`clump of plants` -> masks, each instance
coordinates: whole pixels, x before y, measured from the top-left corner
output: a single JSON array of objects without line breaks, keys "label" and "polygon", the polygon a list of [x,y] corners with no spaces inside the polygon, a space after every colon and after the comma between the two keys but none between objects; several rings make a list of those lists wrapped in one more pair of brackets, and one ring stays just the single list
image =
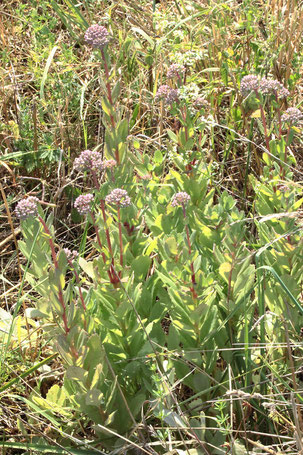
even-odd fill
[{"label": "clump of plants", "polygon": [[[66,248],[55,227],[57,221],[45,200],[34,190],[16,205],[15,214],[20,220],[22,237],[18,245],[27,262],[22,276],[29,286],[33,307],[25,311],[36,323],[42,337],[59,356],[63,369],[61,381],[51,386],[43,400],[39,395],[39,385],[33,388],[25,404],[50,419],[56,413],[56,441],[71,450],[67,435],[88,434],[92,447],[117,453],[125,450],[125,443],[147,453],[187,453],[196,454],[259,453],[252,450],[267,450],[273,434],[293,438],[288,445],[298,451],[302,419],[299,371],[301,360],[300,332],[303,322],[302,289],[302,186],[296,179],[297,157],[293,147],[298,143],[303,113],[297,108],[286,105],[291,91],[272,76],[241,74],[229,85],[229,60],[216,62],[224,87],[229,90],[231,106],[229,114],[222,120],[220,107],[225,95],[215,97],[203,78],[202,56],[196,51],[170,56],[161,80],[154,75],[151,55],[158,56],[159,48],[148,35],[136,30],[150,45],[145,61],[151,90],[144,94],[151,110],[146,114],[139,102],[132,104],[128,113],[121,103],[125,81],[117,69],[122,56],[112,52],[111,43],[117,38],[103,25],[96,24],[87,28],[83,36],[100,74],[103,145],[97,142],[74,156],[69,169],[68,184],[71,208],[68,220],[79,220],[78,236],[72,248]],[[242,178],[225,181],[229,161],[233,166],[238,152],[235,144],[241,140],[246,153],[243,167],[237,170]],[[186,31],[175,25],[158,23],[157,30],[168,28],[167,46],[176,46]],[[178,6],[184,26],[189,22],[188,1]],[[219,23],[225,20],[217,4],[208,14],[217,14]],[[145,123],[146,131],[137,127],[140,109]],[[143,52],[138,42],[135,50]],[[154,123],[158,134],[152,135]]]}]

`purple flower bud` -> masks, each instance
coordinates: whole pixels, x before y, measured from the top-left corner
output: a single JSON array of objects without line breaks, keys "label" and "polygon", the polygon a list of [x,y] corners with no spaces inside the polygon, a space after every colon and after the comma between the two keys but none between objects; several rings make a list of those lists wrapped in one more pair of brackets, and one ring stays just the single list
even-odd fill
[{"label": "purple flower bud", "polygon": [[174,102],[178,101],[179,90],[175,89],[171,89],[168,85],[161,85],[158,90],[155,96],[155,101],[164,100],[166,104],[171,104]]},{"label": "purple flower bud", "polygon": [[190,196],[185,192],[178,192],[173,196],[171,204],[174,207],[181,206],[185,206],[190,200]]},{"label": "purple flower bud", "polygon": [[30,196],[25,199],[20,200],[17,205],[15,209],[15,213],[17,217],[21,219],[25,219],[29,217],[34,217],[38,215],[38,208],[37,204],[39,203],[39,199],[38,198],[33,196]]},{"label": "purple flower bud", "polygon": [[80,156],[75,159],[74,164],[74,169],[80,171],[100,171],[104,168],[103,167],[102,157],[100,153],[96,151],[87,150],[83,150],[85,151],[81,152]]},{"label": "purple flower bud", "polygon": [[247,75],[242,78],[240,86],[240,92],[243,97],[245,97],[249,95],[252,91],[254,91],[258,90],[259,86],[259,80],[257,76],[253,75]]},{"label": "purple flower bud", "polygon": [[113,190],[110,194],[106,196],[105,201],[108,204],[113,205],[117,205],[122,207],[126,207],[130,205],[131,205],[131,201],[126,190],[120,189],[118,188]]},{"label": "purple flower bud", "polygon": [[109,43],[110,39],[109,34],[106,28],[97,24],[91,26],[87,29],[84,37],[87,44],[94,48],[102,49]]},{"label": "purple flower bud", "polygon": [[72,251],[67,248],[64,248],[63,250],[65,253],[68,261],[74,261],[79,255],[77,251],[75,250]]},{"label": "purple flower bud", "polygon": [[103,163],[103,167],[104,169],[108,169],[112,168],[117,165],[117,161],[113,159],[108,159],[110,160],[104,160]]},{"label": "purple flower bud", "polygon": [[81,196],[77,197],[74,203],[74,206],[77,210],[80,215],[85,215],[89,213],[91,209],[91,204],[94,199],[94,195],[89,193],[85,195],[79,195]]},{"label": "purple flower bud", "polygon": [[185,68],[183,65],[175,64],[171,64],[167,72],[167,78],[170,79],[174,78],[176,77],[181,79],[185,72]]},{"label": "purple flower bud", "polygon": [[281,117],[281,121],[284,122],[286,122],[290,124],[296,124],[302,120],[303,118],[303,114],[299,109],[291,107],[290,109],[289,107]]}]

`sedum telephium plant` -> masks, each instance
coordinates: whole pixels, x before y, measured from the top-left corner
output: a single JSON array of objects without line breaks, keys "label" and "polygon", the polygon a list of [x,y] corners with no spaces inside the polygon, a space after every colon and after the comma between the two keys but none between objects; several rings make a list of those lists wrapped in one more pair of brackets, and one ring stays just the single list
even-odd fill
[{"label": "sedum telephium plant", "polygon": [[[125,159],[125,155],[127,148],[127,143],[126,139],[129,133],[128,119],[122,118],[122,112],[117,105],[117,100],[120,93],[120,85],[119,80],[112,89],[110,81],[110,76],[109,59],[107,53],[108,46],[110,42],[109,32],[105,27],[96,24],[89,27],[84,35],[85,43],[92,48],[100,52],[104,71],[104,78],[103,75],[100,81],[103,90],[103,97],[101,102],[101,106],[103,111],[103,120],[106,132],[105,135],[105,154],[108,159],[115,159],[118,165]],[[119,131],[119,136],[117,136],[116,131]]]},{"label": "sedum telephium plant", "polygon": [[[273,336],[275,345],[285,342],[285,337],[274,330],[277,320],[285,311],[285,289],[278,286],[266,286],[274,280],[266,275],[272,263],[292,289],[293,300],[288,303],[290,312],[297,315],[296,325],[303,324],[303,318],[296,303],[301,297],[301,279],[302,230],[297,219],[288,215],[302,204],[298,188],[281,188],[279,165],[275,167],[270,180],[265,173],[263,181],[251,180],[257,196],[252,218],[239,209],[236,199],[227,191],[221,191],[209,183],[213,180],[212,167],[206,157],[205,119],[201,118],[207,102],[183,97],[176,96],[178,77],[170,79],[171,88],[162,88],[156,99],[166,107],[172,117],[166,146],[153,152],[135,149],[129,152],[129,124],[117,107],[119,86],[112,90],[109,77],[108,58],[109,35],[102,26],[92,26],[85,35],[86,43],[101,55],[105,80],[102,103],[105,127],[105,158],[95,151],[85,150],[74,160],[74,170],[86,179],[85,193],[73,200],[73,206],[80,214],[84,227],[80,252],[67,250],[57,244],[51,215],[46,216],[37,198],[32,196],[17,203],[16,213],[21,223],[23,239],[18,244],[29,265],[23,272],[31,287],[36,317],[63,359],[66,374],[60,389],[64,398],[62,407],[72,407],[74,420],[80,419],[97,433],[98,440],[109,449],[117,449],[117,439],[112,437],[111,431],[143,444],[138,423],[142,422],[142,415],[156,416],[166,425],[165,419],[182,412],[182,424],[193,438],[200,438],[218,448],[225,442],[220,433],[212,431],[217,410],[211,404],[224,398],[227,388],[218,385],[227,381],[231,362],[237,387],[244,387],[248,394],[262,390],[266,397],[267,373],[259,368],[259,358],[265,355],[263,346]],[[243,96],[255,96],[263,110],[282,88],[276,83],[260,92],[260,80],[254,76],[244,80],[241,90]],[[176,405],[168,389],[174,389],[180,383],[201,399],[193,409],[184,404]],[[243,408],[235,406],[233,410],[234,427],[238,429],[243,419]],[[291,130],[295,117],[287,110],[280,121]],[[205,431],[198,433],[202,416],[197,409],[202,409],[209,418],[204,420]],[[253,222],[258,234],[257,242],[248,236]],[[174,165],[168,165],[170,153],[175,153]],[[280,302],[276,316],[273,307],[275,301]],[[268,322],[267,305],[273,314]],[[277,219],[266,219],[275,212]],[[272,141],[268,141],[270,150],[274,151]],[[236,357],[232,348],[239,346]],[[255,349],[245,349],[251,343]],[[276,208],[285,216],[279,217]]]},{"label": "sedum telephium plant", "polygon": [[[291,151],[290,146],[296,132],[295,126],[299,124],[303,117],[299,109],[291,107],[283,111],[283,104],[290,93],[279,81],[265,78],[260,78],[255,75],[247,75],[242,78],[240,85],[240,93],[244,99],[243,107],[252,110],[256,110],[256,113],[261,112],[255,116],[259,127],[265,138],[266,148],[268,153],[262,155],[267,166],[264,170],[271,179],[276,174],[283,178],[292,178],[291,166],[295,167],[296,161],[294,155]],[[257,118],[261,116],[261,123]]]}]

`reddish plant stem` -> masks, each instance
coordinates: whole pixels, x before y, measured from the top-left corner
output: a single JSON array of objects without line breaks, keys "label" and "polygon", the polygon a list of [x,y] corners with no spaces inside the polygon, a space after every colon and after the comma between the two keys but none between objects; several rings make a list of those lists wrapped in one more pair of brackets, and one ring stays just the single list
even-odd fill
[{"label": "reddish plant stem", "polygon": [[[106,235],[109,251],[112,257],[113,257],[112,249],[111,244],[109,232],[108,227],[107,229],[106,219],[105,206],[104,201],[102,198],[100,205],[101,203],[101,209],[103,217],[105,228]],[[93,179],[96,189],[100,190],[100,185],[97,178],[96,172],[93,169],[92,172]]]},{"label": "reddish plant stem", "polygon": [[[122,233],[121,219],[120,212],[120,206],[118,203],[117,213],[118,211],[118,220],[119,232],[119,236],[120,254],[120,264],[123,269],[123,250]],[[121,279],[121,273],[120,271],[119,276]]]},{"label": "reddish plant stem", "polygon": [[68,260],[68,262],[74,274],[76,280],[77,286],[78,284],[79,294],[80,298],[83,309],[86,310],[86,306],[84,300],[84,299],[81,288],[79,276],[73,263],[71,260]]},{"label": "reddish plant stem", "polygon": [[90,212],[90,213],[92,220],[93,224],[97,239],[97,241],[100,247],[101,251],[101,253],[104,263],[106,263],[106,258],[105,253],[101,250],[103,250],[103,246],[101,241],[98,229],[95,218],[92,212]]},{"label": "reddish plant stem", "polygon": [[[285,147],[284,160],[285,166],[287,163],[287,157],[288,145],[290,132],[291,128],[289,126],[287,133]],[[282,173],[282,178],[286,177],[285,176],[285,169],[284,167],[283,172],[282,169],[282,163],[280,166],[280,171],[281,169]]]},{"label": "reddish plant stem", "polygon": [[291,128],[289,126],[287,133],[286,139],[285,150],[284,160],[286,163],[287,157],[287,153],[289,138]]},{"label": "reddish plant stem", "polygon": [[269,153],[270,151],[269,139],[267,130],[266,119],[264,109],[261,103],[260,104],[260,109],[262,122],[265,136],[266,146]]},{"label": "reddish plant stem", "polygon": [[[114,268],[114,259],[113,254],[110,237],[109,230],[107,226],[107,220],[106,216],[104,200],[102,198],[101,203],[101,209],[103,217],[105,227],[105,231],[108,247],[110,254],[112,258],[111,271],[112,277],[115,277],[116,275]],[[114,281],[111,282],[115,283],[114,282],[116,283],[116,278],[113,278]]]},{"label": "reddish plant stem", "polygon": [[[106,80],[106,84],[108,100],[112,108],[114,107],[113,104],[112,95],[109,78],[109,71],[104,51],[105,50],[101,49],[101,54],[103,61]],[[117,147],[116,146],[115,153],[115,158],[117,162],[117,164],[120,164],[119,151]],[[113,115],[111,111],[110,113],[110,119],[112,127],[113,128],[115,128],[115,120]]]},{"label": "reddish plant stem", "polygon": [[[99,233],[97,223],[96,225],[96,220],[92,212],[90,212],[90,216],[92,217],[92,220],[96,235],[98,244],[101,250],[101,255],[103,259],[104,264],[106,264],[106,257],[103,251],[102,250],[103,248]],[[113,271],[108,270],[107,272],[109,279],[111,283],[115,283],[116,281],[115,277],[114,279],[115,273],[113,267],[113,263],[111,266],[111,270]]]},{"label": "reddish plant stem", "polygon": [[267,130],[266,119],[264,109],[262,104],[259,98],[259,94],[257,90],[255,90],[255,92],[256,96],[259,101],[259,105],[260,109],[262,122],[264,131],[265,138],[266,144],[267,149],[270,154],[270,152],[269,139]]},{"label": "reddish plant stem", "polygon": [[97,190],[101,189],[100,188],[100,186],[96,173],[96,171],[92,169],[91,172],[93,178],[94,184]]},{"label": "reddish plant stem", "polygon": [[[45,222],[42,218],[43,217],[39,216],[39,220],[43,227],[45,232],[49,238],[49,243],[51,251],[53,261],[55,269],[59,270],[58,262],[55,250],[55,247],[52,239],[51,234]],[[60,304],[62,308],[62,316],[64,327],[64,328],[66,335],[68,334],[70,330],[68,326],[67,319],[66,310],[66,306],[64,300],[62,288],[60,282],[58,285],[58,297]]]},{"label": "reddish plant stem", "polygon": [[183,118],[184,122],[185,138],[187,142],[188,140],[188,129],[186,123],[186,109],[184,106],[184,109],[182,113]]},{"label": "reddish plant stem", "polygon": [[278,96],[276,90],[275,92],[275,98],[278,105],[277,114],[278,112],[278,116],[279,132],[279,140],[281,140],[282,136],[282,126],[281,115],[280,108],[278,102]]},{"label": "reddish plant stem", "polygon": [[[110,254],[112,257],[111,273],[109,270],[108,273],[111,283],[114,283],[116,279],[112,277],[116,276],[115,275],[114,270],[114,261],[109,231],[107,227],[106,221],[106,217],[104,200],[102,198],[101,203],[101,209],[103,217],[107,242]],[[91,214],[97,238],[97,240],[101,249],[102,249],[102,245],[99,234],[95,219],[92,213]],[[91,171],[95,187],[98,191],[100,189],[100,185],[95,170]],[[101,252],[104,262],[106,261],[105,254]]]},{"label": "reddish plant stem", "polygon": [[[113,105],[111,90],[109,79],[109,72],[107,63],[104,51],[105,50],[101,49],[101,53],[104,65],[104,68],[106,80],[106,86],[108,94],[108,99],[111,105]],[[111,126],[115,126],[114,119],[113,120],[113,125]]]},{"label": "reddish plant stem", "polygon": [[[193,298],[197,298],[197,295],[195,291],[194,287],[196,283],[195,275],[194,270],[193,262],[191,262],[190,266],[192,274],[191,278],[192,284],[191,290]],[[185,226],[187,241],[189,253],[191,256],[192,250],[191,245],[189,231],[187,223]],[[184,219],[186,219],[186,211],[184,203],[182,203],[182,206]]]},{"label": "reddish plant stem", "polygon": [[113,254],[112,249],[110,237],[108,228],[107,227],[107,220],[106,216],[104,200],[102,198],[101,203],[101,209],[103,217],[105,227],[105,231],[108,245],[109,251],[113,259]]}]

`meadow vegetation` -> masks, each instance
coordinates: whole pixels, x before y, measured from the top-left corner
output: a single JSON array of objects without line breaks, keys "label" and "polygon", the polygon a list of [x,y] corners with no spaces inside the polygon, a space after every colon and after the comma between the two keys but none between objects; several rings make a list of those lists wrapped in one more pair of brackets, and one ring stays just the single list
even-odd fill
[{"label": "meadow vegetation", "polygon": [[298,0],[140,0],[4,0],[0,6],[1,103],[0,110],[0,261],[0,447],[3,454],[133,454],[196,455],[303,454],[303,348],[303,249],[302,220],[303,188],[302,121],[303,5]]}]

